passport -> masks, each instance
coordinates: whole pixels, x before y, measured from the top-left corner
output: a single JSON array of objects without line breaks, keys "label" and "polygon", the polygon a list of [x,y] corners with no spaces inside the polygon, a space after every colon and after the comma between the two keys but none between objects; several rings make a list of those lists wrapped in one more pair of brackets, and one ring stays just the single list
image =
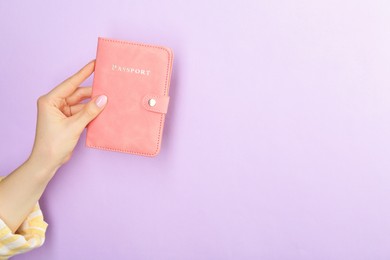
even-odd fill
[{"label": "passport", "polygon": [[136,42],[98,37],[95,66],[92,89],[92,96],[107,95],[108,101],[103,111],[92,121],[87,125],[86,147],[146,156],[155,156],[160,152],[165,121],[170,99],[169,92],[173,61],[173,51],[168,47]]}]

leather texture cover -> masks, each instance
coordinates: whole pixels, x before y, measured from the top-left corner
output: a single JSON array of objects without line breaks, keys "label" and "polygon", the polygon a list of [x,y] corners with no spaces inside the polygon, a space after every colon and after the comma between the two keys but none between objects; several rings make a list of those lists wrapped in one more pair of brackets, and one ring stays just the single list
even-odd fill
[{"label": "leather texture cover", "polygon": [[86,146],[89,147],[146,156],[154,156],[159,153],[161,145],[165,118],[169,103],[169,89],[173,60],[173,53],[170,48],[147,44],[99,37],[98,41],[92,92],[92,96],[105,95],[109,98],[105,108],[98,117],[91,121],[87,127]]}]

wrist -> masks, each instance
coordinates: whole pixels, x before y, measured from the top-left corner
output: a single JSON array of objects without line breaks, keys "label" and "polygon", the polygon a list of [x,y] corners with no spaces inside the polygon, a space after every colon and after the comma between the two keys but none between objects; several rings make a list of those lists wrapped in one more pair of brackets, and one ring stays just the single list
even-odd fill
[{"label": "wrist", "polygon": [[44,156],[39,156],[33,153],[32,153],[26,161],[25,163],[28,167],[32,168],[34,173],[37,178],[45,180],[47,179],[51,179],[54,175],[61,165],[58,163],[52,162],[47,158],[42,157]]}]

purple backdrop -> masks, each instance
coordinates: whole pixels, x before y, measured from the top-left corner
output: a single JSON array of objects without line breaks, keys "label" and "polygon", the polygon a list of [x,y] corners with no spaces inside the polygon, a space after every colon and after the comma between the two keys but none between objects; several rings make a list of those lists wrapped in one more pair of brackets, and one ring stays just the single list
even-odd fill
[{"label": "purple backdrop", "polygon": [[[171,46],[175,53],[170,106],[160,155],[155,159],[85,148],[85,132],[69,163],[60,169],[41,200],[42,209],[49,224],[45,246],[14,259],[187,259],[317,259],[376,259],[390,259],[390,63],[389,2],[356,0],[196,1],[79,1],[0,1],[0,79],[1,93],[0,175],[8,174],[27,158],[33,143],[36,115],[36,99],[94,58],[98,36]],[[92,85],[91,76],[84,85]]]}]

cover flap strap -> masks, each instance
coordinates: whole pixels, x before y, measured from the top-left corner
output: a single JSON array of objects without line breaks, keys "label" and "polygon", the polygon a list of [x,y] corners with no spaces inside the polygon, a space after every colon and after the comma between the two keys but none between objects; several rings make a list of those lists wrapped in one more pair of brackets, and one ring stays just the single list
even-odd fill
[{"label": "cover flap strap", "polygon": [[162,113],[167,113],[169,102],[169,96],[145,95],[142,101],[142,103],[143,107],[148,110],[153,112]]}]

